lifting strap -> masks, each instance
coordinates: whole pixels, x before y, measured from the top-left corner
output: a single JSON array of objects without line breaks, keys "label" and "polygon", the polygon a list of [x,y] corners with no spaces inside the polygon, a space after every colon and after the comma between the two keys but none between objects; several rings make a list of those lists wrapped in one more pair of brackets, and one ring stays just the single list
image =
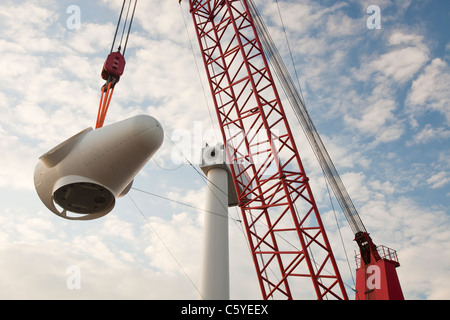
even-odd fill
[{"label": "lifting strap", "polygon": [[100,103],[99,106],[96,124],[96,129],[101,128],[103,125],[109,106],[114,89],[114,86],[112,86],[112,82],[110,82],[102,86]]},{"label": "lifting strap", "polygon": [[124,71],[125,65],[125,59],[124,57],[133,20],[137,3],[137,0],[134,1],[134,5],[130,21],[128,26],[128,30],[124,46],[123,53],[121,53],[122,42],[127,22],[132,0],[129,0],[128,7],[120,41],[118,51],[113,52],[114,46],[121,21],[126,1],[127,0],[123,0],[123,3],[116,29],[110,52],[103,66],[101,74],[102,78],[107,82],[101,87],[101,95],[96,124],[96,129],[101,128],[103,125],[111,100],[115,85],[119,82],[120,78]]}]

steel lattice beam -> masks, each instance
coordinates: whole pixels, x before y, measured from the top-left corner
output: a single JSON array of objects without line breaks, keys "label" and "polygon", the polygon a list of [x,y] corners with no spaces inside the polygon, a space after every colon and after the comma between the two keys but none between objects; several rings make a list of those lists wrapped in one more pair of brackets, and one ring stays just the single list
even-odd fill
[{"label": "steel lattice beam", "polygon": [[272,76],[245,0],[190,0],[190,9],[194,23],[228,159],[230,163],[244,223],[263,298],[283,298],[292,299],[295,288],[296,279],[310,279],[318,299],[329,297],[348,299],[328,240],[306,175]]}]

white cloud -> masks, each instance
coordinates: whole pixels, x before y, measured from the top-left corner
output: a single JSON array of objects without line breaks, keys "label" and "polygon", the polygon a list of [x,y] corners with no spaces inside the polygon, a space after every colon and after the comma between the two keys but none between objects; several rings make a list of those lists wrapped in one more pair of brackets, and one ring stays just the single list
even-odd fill
[{"label": "white cloud", "polygon": [[408,142],[408,145],[418,145],[430,142],[430,141],[437,140],[446,139],[450,138],[450,130],[448,130],[443,127],[434,128],[431,124],[427,124],[421,131],[414,136],[412,140]]},{"label": "white cloud", "polygon": [[413,78],[429,60],[429,49],[424,45],[422,36],[411,33],[407,34],[399,31],[393,31],[387,39],[387,51],[381,55],[377,52],[369,56],[363,65],[355,76],[359,79],[364,79],[364,81],[375,81],[378,85],[391,80],[403,84]]},{"label": "white cloud", "polygon": [[425,64],[428,59],[427,53],[416,47],[407,47],[390,52],[383,55],[378,59],[371,63],[372,67],[379,72],[381,72],[387,76],[392,77],[395,81],[404,82],[411,79],[420,69]]},{"label": "white cloud", "polygon": [[0,186],[7,187],[14,189],[30,189],[34,168],[37,163],[35,159],[35,154],[38,154],[38,150],[23,143],[19,137],[7,133],[0,124],[0,147],[3,151],[0,160],[0,166],[5,169],[0,172]]},{"label": "white cloud", "polygon": [[450,223],[447,213],[443,210],[426,208],[422,208],[418,206],[410,200],[405,199],[401,199],[396,203],[391,205],[389,209],[392,217],[397,217],[391,220],[391,224],[384,226],[391,230],[395,230],[393,241],[398,241],[397,248],[401,265],[398,269],[400,280],[407,298],[412,299],[423,299],[425,296],[429,299],[447,299],[450,294],[449,287],[444,284],[449,283],[448,271],[450,264],[448,246],[443,246],[442,243],[449,243],[450,237],[448,230]]},{"label": "white cloud", "polygon": [[[344,115],[345,122],[352,128],[356,129],[365,135],[373,138],[372,148],[381,143],[397,141],[404,135],[405,131],[404,121],[399,115],[402,104],[398,97],[396,88],[407,86],[423,68],[429,59],[429,52],[422,35],[395,30],[386,35],[385,46],[374,52],[363,57],[358,68],[352,70],[353,80],[348,83],[340,81],[338,85],[346,84],[343,88],[347,93],[343,98],[339,98],[347,111]],[[364,84],[364,90],[360,94],[354,86],[361,80]],[[336,108],[336,112],[343,110]]]},{"label": "white cloud", "polygon": [[393,118],[392,112],[395,107],[394,101],[385,99],[381,99],[366,107],[363,107],[362,115],[360,119],[352,119],[349,115],[347,122],[352,124],[362,131],[371,134],[375,134],[381,131],[380,129],[384,127],[387,121]]},{"label": "white cloud", "polygon": [[328,36],[334,36],[338,37],[343,36],[348,36],[355,35],[360,27],[361,23],[361,19],[353,19],[341,12],[336,12],[328,17],[327,24],[326,28]]},{"label": "white cloud", "polygon": [[[64,45],[69,47],[78,52],[82,54],[93,54],[101,52],[108,53],[112,42],[113,34],[114,36],[113,30],[115,30],[115,26],[113,23],[103,24],[96,24],[92,23],[84,22],[79,30],[73,31],[69,34],[67,39]],[[76,64],[72,65],[75,69]],[[118,48],[113,48],[116,50]]]},{"label": "white cloud", "polygon": [[169,221],[154,217],[149,219],[151,227],[145,226],[149,231],[149,245],[146,246],[144,253],[149,259],[150,266],[163,274],[173,274],[180,271],[181,267],[188,275],[192,274],[196,277],[199,275],[198,262],[201,258],[201,239],[202,235],[201,230],[192,218],[192,216],[182,212],[178,214],[174,214]]},{"label": "white cloud", "polygon": [[450,68],[447,63],[439,58],[435,58],[427,65],[425,69],[416,80],[414,80],[410,91],[407,98],[407,105],[413,117],[422,115],[427,110],[433,110],[438,112],[445,116],[448,124],[450,121],[450,108],[448,107],[450,103],[450,94],[447,83],[450,83]]},{"label": "white cloud", "polygon": [[370,181],[369,184],[373,189],[381,194],[389,195],[393,195],[397,190],[393,184],[389,181],[384,181],[384,182],[377,180],[372,180],[374,181]]},{"label": "white cloud", "polygon": [[117,238],[130,243],[134,243],[136,241],[135,235],[132,224],[130,222],[122,220],[116,216],[114,215],[108,217],[108,218],[105,222],[103,228],[98,232],[103,236],[112,237]]},{"label": "white cloud", "polygon": [[[1,299],[51,299],[55,300],[68,299],[182,299],[190,298],[196,299],[195,291],[182,275],[164,276],[135,265],[125,266],[111,266],[107,269],[103,263],[88,256],[72,252],[68,246],[47,244],[41,245],[27,243],[6,246],[2,246],[1,251],[2,256],[8,256],[10,259],[1,259],[0,270],[9,270],[8,274],[2,273],[0,280],[4,289],[0,294]],[[80,289],[72,289],[66,284],[72,274],[67,271],[70,266],[78,266],[80,271]]]},{"label": "white cloud", "polygon": [[404,128],[402,124],[401,123],[397,123],[389,126],[380,130],[380,131],[372,145],[375,145],[379,143],[390,142],[398,140],[402,136],[404,132]]},{"label": "white cloud", "polygon": [[422,48],[424,52],[428,51],[422,44],[423,40],[423,36],[422,36],[415,34],[405,33],[401,31],[394,31],[390,36],[388,40],[389,45],[393,46],[394,45],[398,45],[405,44],[417,46]]},{"label": "white cloud", "polygon": [[396,102],[388,98],[384,99],[376,95],[372,95],[370,100],[378,100],[371,103],[369,102],[368,106],[360,108],[360,116],[356,117],[349,115],[344,115],[345,122],[351,126],[356,128],[361,132],[370,136],[374,137],[374,141],[371,145],[376,145],[379,143],[389,142],[397,140],[401,137],[404,131],[402,123],[397,121],[394,112],[396,108]]},{"label": "white cloud", "polygon": [[431,187],[433,189],[439,188],[444,186],[450,182],[450,176],[449,172],[442,171],[435,174],[428,179],[427,178],[427,182]]},{"label": "white cloud", "polygon": [[0,26],[3,26],[2,36],[14,43],[16,47],[22,48],[21,51],[25,49],[28,52],[38,53],[39,52],[58,52],[61,46],[56,46],[52,40],[48,38],[48,33],[58,33],[63,29],[54,24],[58,18],[58,13],[51,7],[55,7],[54,1],[27,1],[23,3],[10,2],[2,5],[0,12],[1,18]]},{"label": "white cloud", "polygon": [[[303,33],[313,30],[320,26],[326,25],[326,20],[334,14],[340,9],[347,5],[343,2],[337,3],[331,6],[322,6],[314,1],[306,0],[308,1],[296,2],[287,2],[281,1],[278,3],[282,16],[285,28],[289,31]],[[281,23],[279,16],[277,5],[273,2],[261,1],[256,1],[259,11],[265,14],[270,21],[280,27]],[[331,27],[335,20],[329,23]]]}]

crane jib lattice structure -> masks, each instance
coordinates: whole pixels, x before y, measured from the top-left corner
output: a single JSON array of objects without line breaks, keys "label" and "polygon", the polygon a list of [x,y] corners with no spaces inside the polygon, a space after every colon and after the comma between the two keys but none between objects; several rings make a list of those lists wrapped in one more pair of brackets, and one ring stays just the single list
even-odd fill
[{"label": "crane jib lattice structure", "polygon": [[248,6],[246,0],[190,0],[190,10],[194,23],[227,155],[252,255],[263,298],[283,298],[292,299],[297,284],[306,280],[312,284],[318,299],[331,298],[344,299],[348,298],[329,242],[291,131]]}]

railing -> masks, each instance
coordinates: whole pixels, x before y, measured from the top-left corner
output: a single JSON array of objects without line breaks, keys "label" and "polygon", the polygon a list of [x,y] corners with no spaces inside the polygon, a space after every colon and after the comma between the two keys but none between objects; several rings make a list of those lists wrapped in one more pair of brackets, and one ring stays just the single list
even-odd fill
[{"label": "railing", "polygon": [[[379,245],[378,247],[377,245],[377,251],[381,259],[384,259],[389,261],[397,265],[399,265],[398,257],[397,254],[396,250],[394,250],[383,245]],[[361,268],[361,257],[360,253],[355,253],[355,257],[357,268]]]}]

